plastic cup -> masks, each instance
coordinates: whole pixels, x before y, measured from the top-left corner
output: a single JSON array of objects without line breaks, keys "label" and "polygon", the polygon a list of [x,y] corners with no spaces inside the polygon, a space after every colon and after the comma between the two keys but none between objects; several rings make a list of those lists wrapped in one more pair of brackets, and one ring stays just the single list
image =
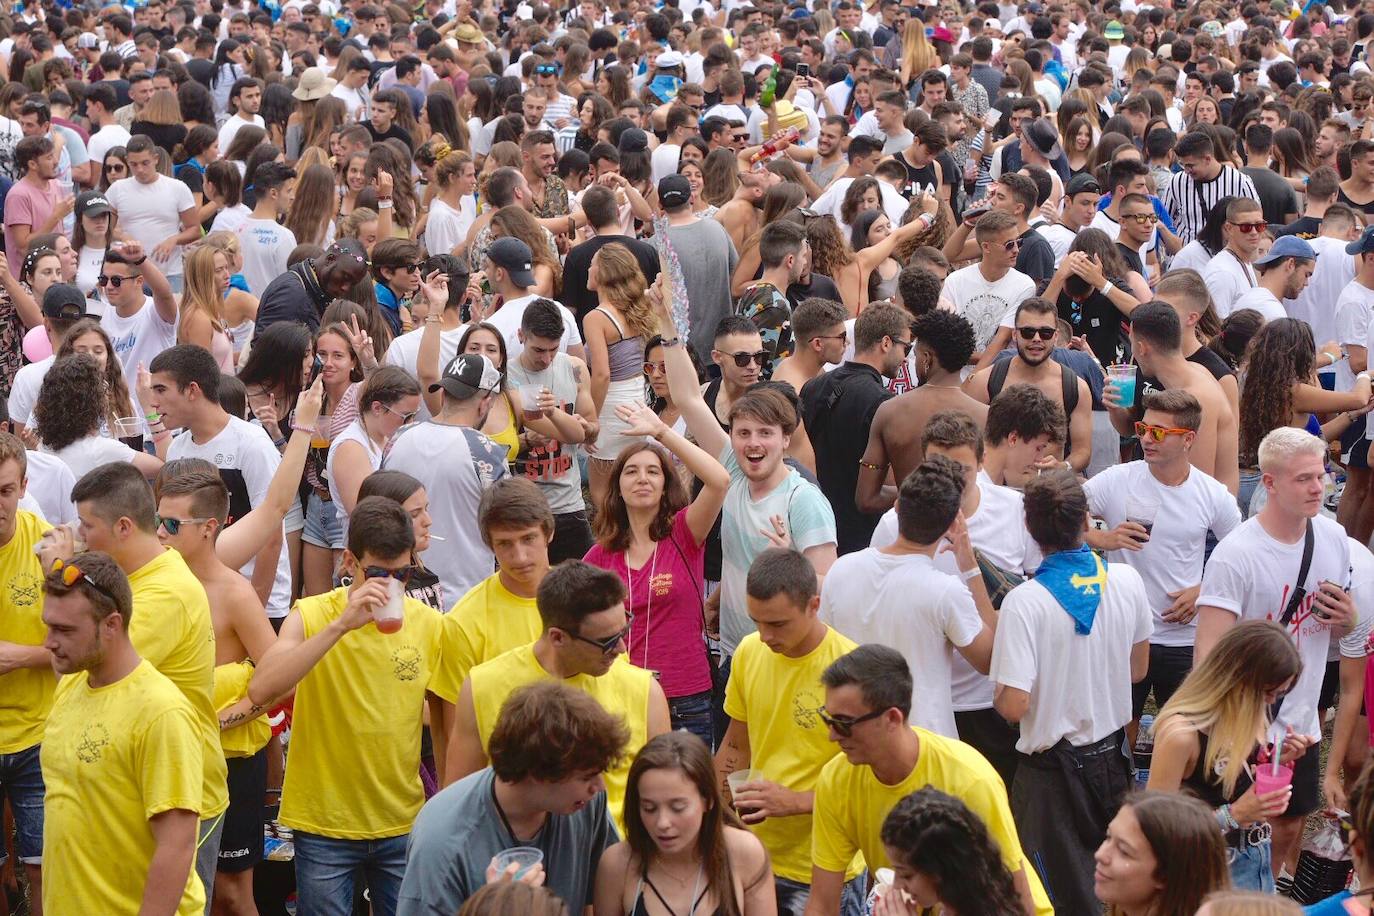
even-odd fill
[{"label": "plastic cup", "polygon": [[1264,795],[1289,786],[1293,778],[1293,769],[1287,765],[1279,764],[1277,776],[1272,773],[1270,764],[1261,764],[1256,767],[1254,782],[1257,795]]},{"label": "plastic cup", "polygon": [[1120,406],[1128,408],[1134,404],[1136,388],[1136,366],[1127,364],[1118,364],[1107,367],[1107,381],[1117,389],[1117,396]]},{"label": "plastic cup", "polygon": [[401,581],[393,578],[387,578],[388,601],[374,612],[374,621],[379,632],[387,634],[396,633],[402,628],[404,620],[404,586]]},{"label": "plastic cup", "polygon": [[[763,772],[752,769],[745,769],[732,772],[727,777],[727,783],[733,799],[746,783],[763,779]],[[734,806],[741,816],[751,815],[759,809],[751,807],[744,807],[736,800]]]},{"label": "plastic cup", "polygon": [[115,434],[117,438],[130,438],[143,435],[143,423],[140,417],[120,417],[115,419]]},{"label": "plastic cup", "polygon": [[518,880],[535,865],[542,863],[544,856],[543,850],[535,847],[521,846],[507,849],[496,855],[495,864],[498,874],[505,872],[510,865],[514,864],[518,867],[511,880]]},{"label": "plastic cup", "polygon": [[520,386],[520,393],[524,417],[525,420],[536,420],[542,417],[543,413],[539,406],[539,401],[544,388],[542,384],[527,384]]},{"label": "plastic cup", "polygon": [[1142,526],[1146,532],[1146,537],[1143,541],[1148,541],[1160,507],[1159,502],[1132,495],[1128,495],[1125,506],[1126,520]]}]

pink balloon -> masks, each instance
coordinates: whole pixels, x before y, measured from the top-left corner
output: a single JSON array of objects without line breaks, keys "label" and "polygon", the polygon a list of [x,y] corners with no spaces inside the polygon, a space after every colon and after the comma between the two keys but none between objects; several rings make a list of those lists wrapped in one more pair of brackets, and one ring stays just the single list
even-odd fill
[{"label": "pink balloon", "polygon": [[38,362],[52,355],[51,344],[46,329],[43,325],[33,327],[26,333],[23,340],[22,349],[25,356],[30,362]]}]

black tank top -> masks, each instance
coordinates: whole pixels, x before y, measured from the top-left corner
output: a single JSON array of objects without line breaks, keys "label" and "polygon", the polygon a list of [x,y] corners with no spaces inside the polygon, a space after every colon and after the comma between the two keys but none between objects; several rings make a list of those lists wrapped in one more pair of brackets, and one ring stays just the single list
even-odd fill
[{"label": "black tank top", "polygon": [[1242,796],[1249,788],[1252,782],[1248,771],[1242,771],[1236,782],[1235,788],[1229,799],[1223,792],[1220,774],[1207,772],[1205,762],[1209,741],[1209,736],[1199,730],[1196,734],[1200,745],[1197,760],[1193,769],[1181,782],[1182,787],[1187,788],[1210,807],[1216,808],[1234,801]]}]

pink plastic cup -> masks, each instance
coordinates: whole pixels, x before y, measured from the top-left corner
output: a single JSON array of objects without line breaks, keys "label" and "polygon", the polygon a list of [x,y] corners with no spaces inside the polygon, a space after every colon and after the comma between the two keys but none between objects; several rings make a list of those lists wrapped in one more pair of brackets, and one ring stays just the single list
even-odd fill
[{"label": "pink plastic cup", "polygon": [[1270,764],[1260,764],[1256,769],[1254,781],[1257,794],[1264,795],[1289,786],[1293,777],[1293,769],[1286,765],[1279,765],[1277,776],[1272,773]]}]

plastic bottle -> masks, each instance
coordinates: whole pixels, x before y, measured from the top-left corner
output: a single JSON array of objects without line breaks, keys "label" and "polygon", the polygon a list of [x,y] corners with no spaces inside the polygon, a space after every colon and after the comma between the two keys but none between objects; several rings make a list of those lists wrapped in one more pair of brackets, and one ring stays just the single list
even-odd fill
[{"label": "plastic bottle", "polygon": [[1152,731],[1155,720],[1154,715],[1141,715],[1139,723],[1139,731],[1133,751],[1133,761],[1135,768],[1135,782],[1140,788],[1144,788],[1148,780],[1152,757],[1154,738]]},{"label": "plastic bottle", "polygon": [[796,142],[801,135],[796,128],[788,128],[776,137],[765,142],[759,151],[752,155],[750,159],[750,167],[755,170],[762,169],[765,163],[781,155],[784,146]]}]

